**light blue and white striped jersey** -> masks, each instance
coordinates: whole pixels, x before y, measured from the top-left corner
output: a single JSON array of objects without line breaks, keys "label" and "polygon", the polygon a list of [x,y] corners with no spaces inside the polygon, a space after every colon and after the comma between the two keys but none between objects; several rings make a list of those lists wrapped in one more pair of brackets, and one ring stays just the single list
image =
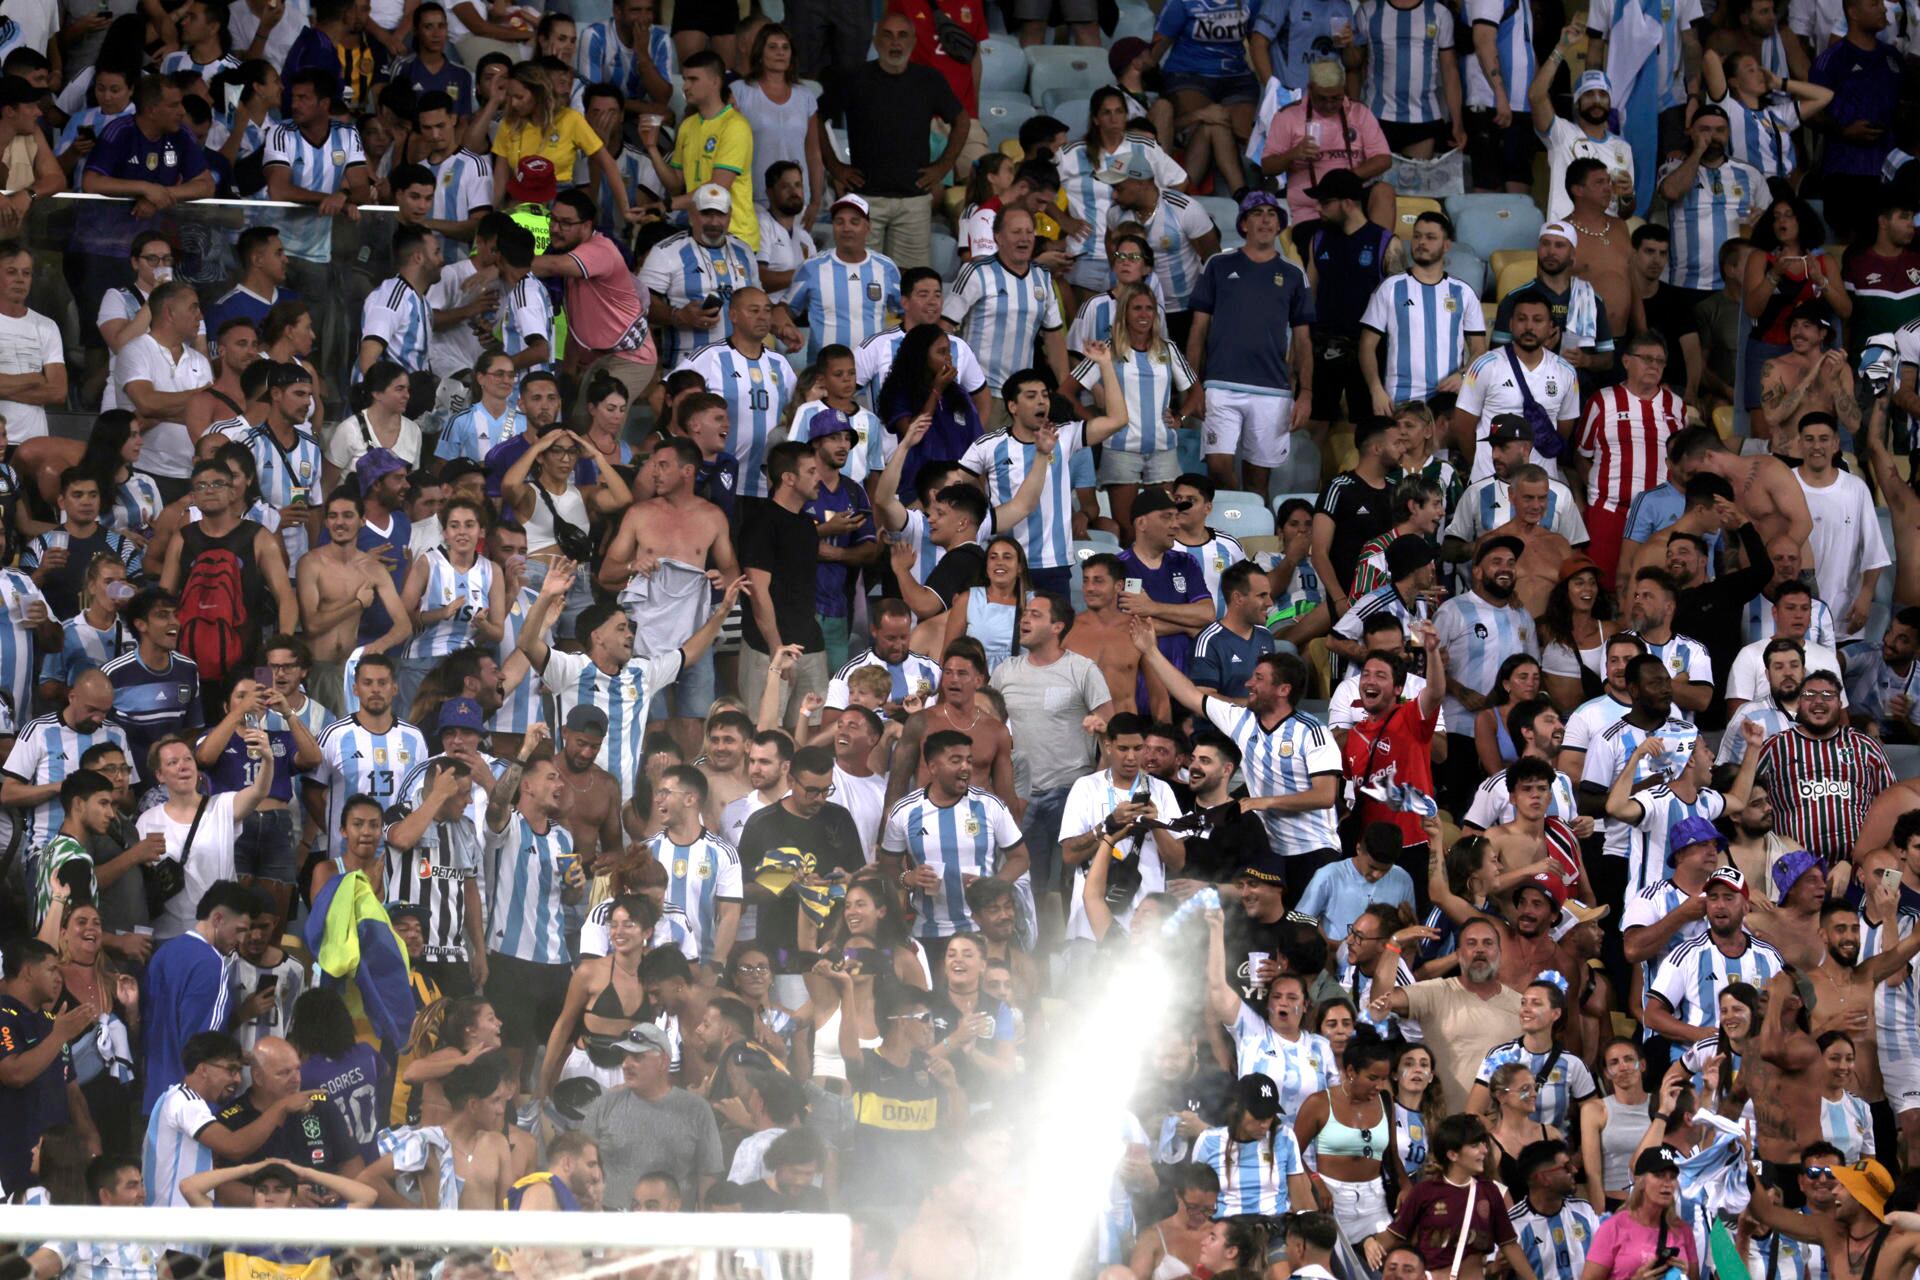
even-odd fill
[{"label": "light blue and white striped jersey", "polygon": [[335,720],[320,734],[321,761],[310,776],[310,782],[327,788],[327,820],[324,835],[330,849],[337,849],[342,840],[341,821],[345,800],[357,793],[364,793],[379,801],[384,810],[400,797],[400,781],[412,766],[431,755],[423,733],[412,724],[396,718],[391,728],[382,734],[362,725],[356,714]]},{"label": "light blue and white striped jersey", "polygon": [[1538,657],[1540,652],[1533,618],[1518,604],[1497,604],[1472,591],[1445,601],[1434,613],[1433,622],[1437,637],[1448,653],[1447,683],[1450,688],[1443,707],[1451,725],[1470,726],[1474,717],[1452,692],[1456,684],[1484,695],[1492,692],[1502,663],[1511,654],[1524,652]]},{"label": "light blue and white striped jersey", "polygon": [[[290,124],[273,127],[268,133],[263,164],[269,168],[277,164],[289,166],[292,184],[300,189],[331,194],[343,190],[346,172],[355,165],[365,166],[366,160],[358,129],[343,123],[331,122],[326,137],[316,144],[308,141],[298,128]],[[331,260],[331,219],[317,217],[293,221],[281,228],[281,238],[288,256],[323,265]]]},{"label": "light blue and white striped jersey", "polygon": [[[589,85],[602,82],[615,84],[627,99],[643,99],[647,96],[638,72],[636,52],[621,39],[617,22],[606,21],[587,24],[579,30],[575,68],[582,81]],[[668,28],[652,24],[645,32],[649,56],[659,74],[672,85],[679,81],[678,62]]]},{"label": "light blue and white striped jersey", "polygon": [[942,304],[942,318],[955,325],[981,362],[990,392],[998,396],[1008,376],[1033,364],[1035,344],[1041,333],[1063,328],[1064,322],[1054,281],[1045,269],[1031,264],[1025,273],[1016,273],[994,256],[974,259],[963,266]]},{"label": "light blue and white striped jersey", "polygon": [[9,701],[16,723],[32,709],[31,699],[36,668],[35,647],[31,625],[15,619],[33,602],[45,603],[45,598],[27,574],[14,569],[0,570],[0,610],[4,610],[4,617],[0,617],[0,691]]},{"label": "light blue and white striped jersey", "polygon": [[[323,504],[321,447],[312,432],[300,427],[294,427],[294,442],[291,448],[284,447],[271,427],[264,424],[250,429],[241,439],[255,459],[263,502],[276,509],[290,505],[297,496],[316,507]],[[310,548],[307,524],[298,521],[282,525],[279,531],[291,568]]]},{"label": "light blue and white striped jersey", "polygon": [[[869,649],[849,661],[830,679],[826,696],[826,707],[831,710],[844,709],[849,703],[847,680],[856,670],[870,666],[887,671],[892,681],[889,699],[897,701],[916,696],[930,699],[940,686],[941,668],[937,659],[911,651],[897,664],[889,662]],[[912,518],[920,513],[909,510],[909,529],[913,529]]]},{"label": "light blue and white striped jersey", "polygon": [[[1877,987],[1874,994],[1875,1016],[1879,1050],[1882,1060],[1920,1061],[1920,966],[1910,966],[1907,970]],[[1894,946],[1893,931],[1883,924],[1873,925],[1862,915],[1860,960],[1868,959]],[[1898,912],[1897,935],[1904,938],[1920,923],[1920,919],[1908,910]]]},{"label": "light blue and white striped jersey", "polygon": [[880,852],[906,856],[908,867],[931,866],[941,873],[942,888],[936,894],[914,890],[910,896],[917,916],[916,937],[942,938],[977,929],[963,896],[967,878],[996,876],[1001,866],[1004,851],[1021,844],[1021,831],[1004,802],[987,790],[970,787],[966,795],[948,807],[937,804],[924,788],[902,798],[887,813],[879,844]]},{"label": "light blue and white striped jersey", "polygon": [[[528,671],[519,684],[509,691],[503,703],[488,722],[488,731],[498,733],[524,733],[534,721],[542,718],[541,680],[536,672]],[[501,642],[496,652],[496,660],[504,667],[515,651],[519,636],[539,595],[534,588],[523,586],[517,600],[509,601]]]},{"label": "light blue and white striped jersey", "polygon": [[1217,605],[1216,617],[1224,614],[1224,602],[1220,589],[1220,576],[1232,565],[1249,558],[1243,546],[1236,538],[1207,527],[1207,541],[1197,544],[1187,544],[1176,535],[1176,548],[1187,552],[1200,562],[1209,594],[1214,597]]},{"label": "light blue and white striped jersey", "polygon": [[181,71],[192,71],[200,78],[209,82],[225,71],[238,69],[240,62],[239,58],[231,53],[224,54],[210,63],[197,63],[189,50],[180,49],[164,56],[160,62],[159,73],[165,76]]},{"label": "light blue and white striped jersey", "polygon": [[[46,1241],[37,1246],[54,1252],[60,1259],[62,1280],[156,1280],[165,1247],[154,1244],[112,1243],[97,1241]],[[42,1188],[27,1188],[20,1203],[51,1203]]]},{"label": "light blue and white striped jersey", "polygon": [[792,280],[784,305],[807,332],[806,361],[810,363],[824,345],[839,344],[854,349],[887,328],[889,314],[898,315],[902,309],[900,268],[889,257],[869,250],[861,262],[847,263],[832,249],[809,259],[798,268]]},{"label": "light blue and white striped jersey", "polygon": [[1304,98],[1304,93],[1283,83],[1278,76],[1270,76],[1264,85],[1247,145],[1243,154],[1250,166],[1259,167],[1264,157],[1267,139],[1274,119],[1280,111]]},{"label": "light blue and white striped jersey", "polygon": [[1329,1042],[1320,1035],[1304,1031],[1292,1042],[1281,1037],[1261,1016],[1241,1002],[1234,1023],[1226,1029],[1235,1043],[1236,1075],[1264,1074],[1273,1080],[1280,1093],[1280,1114],[1288,1128],[1301,1103],[1309,1096],[1339,1082],[1339,1071]]},{"label": "light blue and white striped jersey", "polygon": [[[1620,926],[1623,934],[1628,930],[1656,925],[1691,897],[1671,879],[1667,878],[1634,894],[1627,894]],[[1682,924],[1668,939],[1664,951],[1641,965],[1641,979],[1643,990],[1651,982],[1662,960],[1688,942],[1705,936],[1708,926],[1703,918]]]},{"label": "light blue and white striped jersey", "polygon": [[[1735,235],[1769,199],[1769,189],[1762,174],[1751,166],[1729,157],[1718,168],[1702,163],[1697,168],[1692,188],[1677,202],[1668,202],[1668,224],[1671,235],[1671,258],[1664,282],[1682,288],[1706,291],[1718,290],[1722,284],[1718,260],[1720,245]],[[1673,161],[1662,166],[1656,178],[1662,182],[1685,161]]]},{"label": "light blue and white striped jersey", "polygon": [[1213,1168],[1220,1186],[1215,1217],[1245,1214],[1280,1215],[1289,1211],[1288,1177],[1306,1170],[1290,1124],[1280,1124],[1268,1138],[1245,1143],[1234,1140],[1226,1127],[1207,1129],[1195,1139],[1192,1161]]},{"label": "light blue and white striped jersey", "polygon": [[148,1123],[143,1146],[142,1169],[148,1207],[189,1207],[178,1185],[188,1177],[214,1168],[214,1153],[195,1136],[215,1120],[210,1104],[181,1082],[168,1087],[155,1103]]},{"label": "light blue and white striped jersey", "polygon": [[563,723],[576,705],[596,707],[607,715],[610,724],[595,762],[615,776],[621,797],[631,796],[639,772],[650,698],[674,681],[682,669],[683,653],[680,649],[660,657],[636,657],[610,676],[584,654],[551,650],[541,678],[555,700],[554,723]]},{"label": "light blue and white striped jersey", "polygon": [[493,888],[487,935],[487,951],[535,964],[568,966],[574,959],[567,942],[566,910],[561,900],[566,861],[574,857],[573,835],[557,820],[543,833],[538,832],[518,810],[509,813],[505,831],[485,830],[484,835]]},{"label": "light blue and white striped jersey", "polygon": [[[876,414],[856,404],[855,409],[845,415],[853,426],[855,438],[842,471],[844,479],[863,484],[868,476],[882,470],[898,446],[899,437],[887,431]],[[787,439],[797,441],[808,441],[811,419],[832,407],[823,399],[804,402],[797,407],[787,430]]]},{"label": "light blue and white striped jersey", "polygon": [[484,616],[488,608],[492,586],[497,570],[493,561],[484,556],[477,556],[472,566],[463,571],[454,566],[443,548],[437,548],[425,553],[429,574],[419,604],[419,611],[428,612],[445,607],[457,600],[464,602],[456,616],[432,624],[414,634],[408,644],[408,655],[415,658],[440,658],[451,654],[471,643],[473,618]]},{"label": "light blue and white striped jersey", "polygon": [[[1161,339],[1158,352],[1139,351],[1123,340],[1114,350],[1114,360],[1126,407],[1128,425],[1104,443],[1106,448],[1129,453],[1152,455],[1176,448],[1178,431],[1165,421],[1175,396],[1183,395],[1197,380],[1179,348]],[[1088,358],[1073,370],[1073,379],[1089,390],[1101,383],[1100,365]],[[1109,388],[1107,404],[1112,404],[1112,392]]]},{"label": "light blue and white striped jersey", "polygon": [[730,429],[725,448],[740,460],[739,494],[750,497],[768,497],[769,490],[764,468],[765,458],[796,385],[796,374],[785,356],[767,346],[757,358],[749,358],[730,342],[716,342],[692,352],[679,367],[691,369],[701,374],[709,391],[726,399]]},{"label": "light blue and white striped jersey", "polygon": [[385,280],[369,294],[363,306],[362,331],[363,338],[376,338],[384,344],[383,358],[399,364],[411,373],[430,371],[429,355],[432,342],[432,309],[426,297],[397,275]]},{"label": "light blue and white striped jersey", "polygon": [[[1455,504],[1444,535],[1473,543],[1490,530],[1508,522],[1513,516],[1508,482],[1495,476],[1487,476],[1468,485]],[[1589,535],[1578,503],[1569,488],[1559,480],[1550,479],[1546,511],[1541,523],[1576,546],[1589,540]]]},{"label": "light blue and white striped jersey", "polygon": [[[657,326],[661,368],[673,368],[707,345],[725,342],[732,334],[730,299],[737,290],[760,285],[759,269],[754,253],[748,243],[729,233],[717,247],[703,244],[689,232],[678,232],[652,247],[637,273],[637,279],[654,297],[663,299],[675,309],[715,296],[721,300],[716,323],[709,329],[687,329]],[[716,389],[710,379],[709,390]]]},{"label": "light blue and white striped jersey", "polygon": [[[1772,638],[1776,631],[1771,602],[1764,594],[1755,597],[1746,608],[1745,636],[1748,643]],[[1812,617],[1807,632],[1802,638],[1804,644],[1820,645],[1830,649],[1837,648],[1836,634],[1831,608],[1817,597],[1812,602]]]},{"label": "light blue and white striped jersey", "polygon": [[1467,354],[1466,340],[1469,334],[1484,334],[1488,327],[1476,292],[1465,283],[1449,275],[1434,284],[1423,283],[1408,272],[1387,278],[1374,292],[1361,316],[1361,324],[1386,338],[1385,390],[1394,403],[1427,398],[1442,380],[1465,367]]},{"label": "light blue and white striped jersey", "polygon": [[1105,236],[1099,232],[1109,224],[1108,214],[1113,205],[1113,186],[1096,178],[1100,170],[1117,162],[1123,164],[1140,157],[1152,167],[1157,185],[1166,191],[1185,186],[1188,176],[1182,165],[1162,149],[1152,133],[1125,133],[1120,146],[1110,153],[1100,150],[1097,131],[1090,131],[1093,136],[1068,143],[1055,157],[1061,188],[1066,195],[1068,212],[1088,225],[1080,234],[1068,237],[1063,245],[1068,253],[1104,261],[1106,257]]},{"label": "light blue and white striped jersey", "polygon": [[[1590,1070],[1576,1055],[1552,1050],[1537,1052],[1530,1050],[1522,1040],[1516,1039],[1495,1046],[1487,1052],[1475,1078],[1477,1082],[1490,1087],[1493,1074],[1500,1067],[1509,1063],[1522,1063],[1535,1076],[1536,1094],[1531,1116],[1537,1122],[1552,1125],[1567,1133],[1570,1116],[1577,1122],[1576,1108],[1587,1098],[1597,1096],[1597,1089]],[[1554,1061],[1551,1071],[1542,1077],[1550,1058]]]},{"label": "light blue and white striped jersey", "polygon": [[[586,178],[576,185],[590,186],[596,209],[596,228],[613,239],[619,239],[626,224],[621,219],[611,184],[596,164],[590,167],[576,165],[576,178]],[[630,195],[642,188],[664,195],[660,181],[645,153],[622,141],[619,150],[611,151],[615,171],[619,175],[621,188]],[[760,216],[763,228],[771,219],[771,215],[763,212]]]},{"label": "light blue and white striped jersey", "polygon": [[1730,982],[1743,981],[1761,989],[1785,964],[1774,947],[1742,929],[1743,948],[1739,956],[1726,956],[1714,943],[1710,933],[1696,938],[1670,953],[1661,963],[1648,989],[1649,997],[1659,997],[1679,1020],[1697,1027],[1719,1027],[1718,995]]},{"label": "light blue and white striped jersey", "polygon": [[[7,775],[33,786],[57,786],[80,768],[80,759],[92,746],[111,742],[127,752],[127,739],[119,726],[109,721],[93,732],[82,734],[71,728],[56,714],[33,719],[20,728],[14,746],[1,767]],[[64,807],[57,792],[27,812],[23,847],[31,853],[42,847],[58,830],[64,819]]]},{"label": "light blue and white striped jersey", "polygon": [[[1481,782],[1463,820],[1463,825],[1475,827],[1483,831],[1512,820],[1517,816],[1511,801],[1506,769],[1504,769]],[[1576,793],[1573,782],[1566,774],[1556,770],[1548,801],[1547,815],[1570,824],[1578,817]]]},{"label": "light blue and white striped jersey", "polygon": [[[1621,706],[1617,717],[1585,742],[1582,781],[1609,788],[1643,739],[1658,735],[1667,747],[1666,759],[1645,755],[1634,769],[1635,786],[1661,771],[1676,777],[1679,761],[1683,761],[1698,741],[1698,730],[1675,711],[1656,733],[1641,729],[1625,718],[1627,708]],[[1628,857],[1628,825],[1609,821],[1604,826],[1605,837],[1604,854],[1616,857]],[[1612,699],[1604,693],[1575,712],[1576,717],[1589,707],[1602,717],[1613,709]],[[1580,746],[1570,741],[1565,746]]]},{"label": "light blue and white striped jersey", "polygon": [[[128,106],[116,113],[107,113],[97,106],[89,106],[70,117],[59,135],[55,149],[56,154],[64,156],[78,139],[79,131],[84,128],[90,130],[95,138],[99,137],[110,123],[133,112],[133,108],[130,101]],[[81,157],[75,167],[74,182],[77,186],[85,173],[86,157]],[[243,148],[242,157],[248,153]]]},{"label": "light blue and white striped jersey", "polygon": [[1737,765],[1743,762],[1748,748],[1740,725],[1749,719],[1757,722],[1768,737],[1784,731],[1794,723],[1794,717],[1777,705],[1770,695],[1764,698],[1745,701],[1729,719],[1714,761],[1716,766],[1730,763]]},{"label": "light blue and white striped jersey", "polygon": [[1628,4],[1637,4],[1648,18],[1661,27],[1661,38],[1651,72],[1659,92],[1658,109],[1664,110],[1684,105],[1687,100],[1682,34],[1691,32],[1704,16],[1701,0],[1601,0],[1589,9],[1587,23],[1588,30],[1606,37],[1624,14]]},{"label": "light blue and white striped jersey", "polygon": [[138,645],[130,628],[117,617],[113,625],[104,630],[92,627],[84,612],[62,623],[63,641],[59,652],[45,655],[41,661],[39,679],[70,685],[86,671],[99,669]]},{"label": "light blue and white striped jersey", "polygon": [[[1242,754],[1242,772],[1249,794],[1255,797],[1298,794],[1309,790],[1318,775],[1344,776],[1343,760],[1332,734],[1316,719],[1297,710],[1268,731],[1254,711],[1208,696],[1202,707],[1208,719],[1234,742]],[[1274,853],[1284,857],[1340,847],[1332,808],[1294,813],[1260,810]]]},{"label": "light blue and white striped jersey", "polygon": [[1202,265],[1194,242],[1216,230],[1211,218],[1194,198],[1177,191],[1162,190],[1153,212],[1143,221],[1135,211],[1114,205],[1108,209],[1106,226],[1110,229],[1128,221],[1142,221],[1154,256],[1154,276],[1159,283],[1164,307],[1168,311],[1186,310]]},{"label": "light blue and white striped jersey", "polygon": [[1668,868],[1669,834],[1673,827],[1688,817],[1699,817],[1711,822],[1722,816],[1726,809],[1724,795],[1710,788],[1702,788],[1692,803],[1681,800],[1664,782],[1633,794],[1632,798],[1642,807],[1642,817],[1638,823],[1627,826],[1628,878],[1626,893],[1631,895],[1654,886],[1665,877]]},{"label": "light blue and white striped jersey", "polygon": [[550,359],[526,366],[522,372],[552,371],[555,318],[551,294],[541,280],[529,275],[511,287],[502,301],[499,314],[502,349],[509,355],[517,357],[537,338],[546,340]]},{"label": "light blue and white striped jersey", "polygon": [[[1694,638],[1675,632],[1668,641],[1657,644],[1641,636],[1649,654],[1660,659],[1674,683],[1692,682],[1712,684],[1714,679],[1711,655],[1704,644]],[[1693,713],[1676,705],[1673,709],[1673,715],[1692,723]]]},{"label": "light blue and white striped jersey", "polygon": [[435,456],[440,459],[467,458],[482,463],[491,449],[521,431],[517,411],[510,400],[499,418],[477,401],[448,421],[436,446]]},{"label": "light blue and white striped jersey", "polygon": [[[1057,446],[1041,497],[1032,514],[1007,531],[1020,542],[1031,568],[1052,568],[1073,564],[1072,532],[1073,494],[1069,468],[1073,454],[1084,447],[1085,423],[1074,422],[1060,425]],[[980,437],[960,457],[960,466],[984,479],[990,506],[998,507],[1011,501],[1037,456],[1035,444],[1015,438],[1010,428]]]},{"label": "light blue and white striped jersey", "polygon": [[[428,217],[440,221],[463,222],[470,218],[476,209],[491,208],[493,203],[491,158],[459,147],[441,161],[421,160],[435,178]],[[464,242],[444,235],[440,237],[444,260],[450,263],[469,257],[470,247]]]},{"label": "light blue and white striped jersey", "polygon": [[[855,349],[856,375],[859,402],[870,409],[881,392],[905,333],[903,328],[896,326],[869,337]],[[971,395],[985,385],[985,375],[972,351],[958,335],[948,335],[948,342],[956,373],[956,380],[961,389]]]},{"label": "light blue and white striped jersey", "polygon": [[1850,1164],[1875,1156],[1874,1126],[1868,1103],[1851,1092],[1845,1092],[1840,1100],[1836,1101],[1822,1097],[1820,1102],[1822,1139],[1841,1149],[1843,1162]]},{"label": "light blue and white striped jersey", "polygon": [[1747,107],[1730,91],[1715,103],[1727,112],[1730,128],[1730,153],[1734,159],[1751,166],[1769,178],[1789,176],[1798,161],[1791,134],[1801,125],[1800,113],[1790,96],[1783,93],[1769,95],[1756,110]]},{"label": "light blue and white striped jersey", "polygon": [[[1511,109],[1522,118],[1512,127],[1525,128],[1526,92],[1537,70],[1531,5],[1521,0],[1466,0],[1465,17],[1469,28],[1485,23],[1495,26],[1498,65]],[[1470,108],[1495,108],[1495,96],[1477,57],[1470,54],[1464,57],[1465,105]]]},{"label": "light blue and white striped jersey", "polygon": [[716,903],[723,901],[739,902],[743,897],[743,874],[739,855],[734,845],[704,828],[692,842],[680,845],[664,830],[645,842],[646,849],[670,875],[665,901],[685,914],[702,959],[712,959],[716,940]]},{"label": "light blue and white striped jersey", "polygon": [[[1763,1238],[1756,1238],[1751,1242],[1747,1260],[1751,1275],[1774,1280],[1831,1280],[1823,1247],[1794,1240],[1777,1231]],[[1808,1214],[1811,1210],[1803,1205],[1797,1212]]]},{"label": "light blue and white striped jersey", "polygon": [[1551,1215],[1542,1214],[1523,1197],[1509,1211],[1510,1225],[1538,1280],[1580,1280],[1588,1249],[1598,1229],[1600,1218],[1588,1200],[1571,1196],[1564,1201],[1558,1212]]},{"label": "light blue and white striped jersey", "polygon": [[1361,0],[1353,25],[1355,42],[1368,50],[1363,100],[1379,121],[1398,123],[1426,123],[1446,118],[1439,59],[1456,46],[1454,15],[1440,0],[1419,0],[1412,8],[1401,8],[1384,0]]},{"label": "light blue and white striped jersey", "polygon": [[166,505],[165,501],[152,477],[139,472],[133,472],[125,483],[120,485],[109,510],[103,511],[101,521],[114,531],[124,533],[130,530],[144,534],[150,531],[152,521]]}]

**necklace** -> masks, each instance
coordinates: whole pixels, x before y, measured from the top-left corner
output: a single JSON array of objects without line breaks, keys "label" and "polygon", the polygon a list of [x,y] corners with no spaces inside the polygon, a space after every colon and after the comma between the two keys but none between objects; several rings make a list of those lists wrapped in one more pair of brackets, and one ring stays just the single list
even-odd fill
[{"label": "necklace", "polygon": [[1569,215],[1568,220],[1575,229],[1583,236],[1590,236],[1598,239],[1603,243],[1610,243],[1611,220],[1604,222],[1599,229],[1591,229],[1582,224],[1576,219]]},{"label": "necklace", "polygon": [[[977,724],[980,713],[978,705],[976,703],[973,708],[973,715],[967,726],[959,731],[970,734]],[[948,719],[950,724],[957,728],[957,722],[951,710],[946,704],[942,702],[941,707],[944,718]]]}]

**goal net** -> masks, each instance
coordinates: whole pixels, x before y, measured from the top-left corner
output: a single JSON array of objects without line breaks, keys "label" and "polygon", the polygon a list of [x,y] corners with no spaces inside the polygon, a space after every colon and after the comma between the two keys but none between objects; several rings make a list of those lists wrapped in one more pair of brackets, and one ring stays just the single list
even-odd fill
[{"label": "goal net", "polygon": [[76,1205],[0,1205],[0,1253],[15,1253],[74,1280],[111,1276],[115,1280],[361,1280],[850,1280],[850,1222],[839,1215],[706,1213],[453,1212],[308,1208],[119,1208]]}]

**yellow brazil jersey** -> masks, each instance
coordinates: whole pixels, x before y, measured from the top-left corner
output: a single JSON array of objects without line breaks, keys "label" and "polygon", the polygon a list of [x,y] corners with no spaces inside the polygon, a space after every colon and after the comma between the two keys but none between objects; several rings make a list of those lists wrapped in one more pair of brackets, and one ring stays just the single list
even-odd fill
[{"label": "yellow brazil jersey", "polygon": [[561,108],[554,113],[551,126],[543,133],[532,120],[513,125],[502,122],[494,140],[492,152],[501,159],[509,176],[513,174],[522,158],[531,155],[541,155],[553,164],[557,183],[563,189],[577,180],[574,170],[576,155],[592,156],[603,148],[600,137],[580,113],[570,108]]},{"label": "yellow brazil jersey", "polygon": [[316,1258],[285,1261],[229,1250],[222,1255],[224,1280],[332,1280],[331,1257],[321,1256]]},{"label": "yellow brazil jersey", "polygon": [[691,111],[681,124],[671,164],[682,172],[689,193],[710,180],[717,169],[735,174],[730,190],[732,209],[729,231],[757,251],[760,241],[752,181],[754,169],[753,133],[750,124],[730,105],[709,119]]}]

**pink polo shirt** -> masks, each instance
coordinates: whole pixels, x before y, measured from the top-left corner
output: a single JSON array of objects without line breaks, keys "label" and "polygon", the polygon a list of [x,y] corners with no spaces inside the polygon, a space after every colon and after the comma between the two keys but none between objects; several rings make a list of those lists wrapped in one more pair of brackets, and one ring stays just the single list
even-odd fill
[{"label": "pink polo shirt", "polygon": [[645,363],[655,363],[658,355],[645,321],[647,298],[645,288],[639,285],[613,240],[595,231],[589,240],[567,255],[583,271],[582,277],[566,279],[567,318],[571,337],[587,348],[603,353],[617,350],[626,358]]},{"label": "pink polo shirt", "polygon": [[[1346,98],[1339,117],[1317,112],[1310,119],[1317,132],[1321,156],[1311,164],[1303,159],[1286,172],[1290,226],[1319,217],[1318,204],[1306,194],[1326,172],[1342,168],[1351,170],[1369,159],[1390,154],[1390,149],[1374,113],[1358,103]],[[1275,156],[1296,148],[1308,134],[1310,100],[1304,99],[1276,113],[1268,134],[1264,156]]]}]

